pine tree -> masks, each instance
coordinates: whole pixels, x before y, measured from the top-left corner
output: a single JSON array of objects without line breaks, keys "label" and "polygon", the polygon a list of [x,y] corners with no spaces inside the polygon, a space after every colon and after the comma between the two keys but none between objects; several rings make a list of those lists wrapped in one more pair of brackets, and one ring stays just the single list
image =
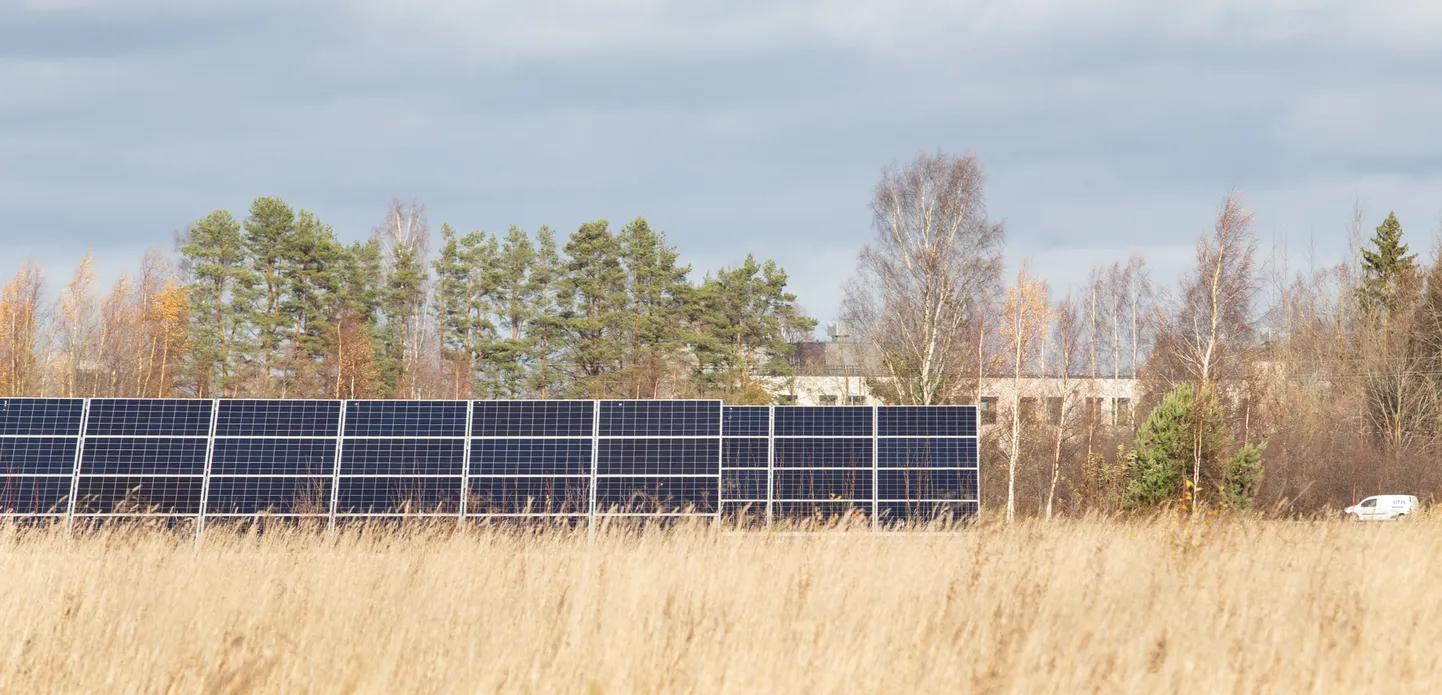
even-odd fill
[{"label": "pine tree", "polygon": [[534,302],[525,328],[529,345],[528,358],[535,364],[527,385],[535,397],[545,400],[560,392],[564,387],[561,371],[556,368],[566,324],[563,316],[560,295],[564,266],[552,231],[546,225],[538,229],[534,256],[529,270],[527,292]]},{"label": "pine tree", "polygon": [[1393,211],[1376,230],[1372,240],[1373,250],[1362,249],[1363,284],[1358,290],[1360,302],[1364,310],[1387,321],[1395,317],[1415,289],[1418,270],[1415,253],[1409,255],[1407,245],[1402,242],[1402,229]]},{"label": "pine tree", "polygon": [[414,396],[413,383],[417,375],[407,372],[416,365],[412,353],[418,351],[419,323],[426,292],[426,274],[420,249],[407,245],[392,246],[389,268],[385,276],[379,304],[383,321],[380,333],[381,347],[379,352],[378,369],[381,389],[387,398],[402,398]]},{"label": "pine tree", "polygon": [[283,241],[281,265],[283,284],[282,313],[289,322],[288,334],[289,342],[284,350],[286,379],[282,395],[313,395],[325,389],[318,381],[333,333],[329,309],[331,296],[339,289],[338,267],[343,251],[332,229],[311,213],[302,210],[296,219],[292,233]]},{"label": "pine tree", "polygon": [[519,398],[525,390],[526,371],[530,363],[531,341],[525,330],[537,309],[537,299],[531,273],[536,257],[535,248],[526,232],[513,225],[509,230],[500,250],[497,262],[497,310],[501,335],[496,344],[494,360],[496,369],[497,395],[512,398]]},{"label": "pine tree", "polygon": [[250,269],[246,264],[246,251],[239,224],[226,210],[216,210],[192,225],[181,248],[182,255],[189,267],[190,282],[186,288],[192,302],[189,340],[192,346],[190,373],[196,397],[235,396],[239,383],[234,363],[245,351],[246,328],[243,322],[249,315],[241,290],[254,284]]},{"label": "pine tree", "polygon": [[474,395],[492,395],[495,391],[495,358],[497,335],[495,320],[500,271],[498,264],[498,247],[493,235],[477,231],[458,239],[450,225],[442,225],[443,244],[440,256],[433,265],[437,273],[436,314],[440,323],[442,354],[450,369],[450,390],[459,398],[468,398]]},{"label": "pine tree", "polygon": [[665,244],[664,234],[652,230],[644,218],[638,217],[624,227],[617,237],[628,297],[625,357],[624,395],[633,398],[656,398],[669,360],[681,346],[683,309],[689,304],[691,287],[686,279],[691,267],[677,265],[678,253]]},{"label": "pine tree", "polygon": [[337,271],[337,290],[328,300],[331,332],[328,378],[331,382],[328,390],[333,398],[370,398],[378,395],[379,370],[375,347],[378,307],[383,289],[382,284],[381,251],[379,241],[372,240],[347,246],[340,255]]},{"label": "pine tree", "polygon": [[802,314],[795,303],[796,296],[786,290],[787,274],[771,260],[761,265],[749,254],[741,265],[733,269],[723,269],[704,279],[691,306],[691,321],[698,328],[692,340],[696,361],[696,378],[704,393],[716,395],[732,403],[765,404],[772,400],[761,376],[784,379],[794,372],[794,346],[787,341],[788,335],[812,331],[817,323]]},{"label": "pine tree", "polygon": [[584,223],[570,238],[564,249],[568,260],[559,283],[559,298],[565,332],[564,346],[573,395],[582,398],[605,398],[620,395],[618,377],[625,358],[627,314],[626,272],[622,265],[620,243],[609,231],[606,220]]},{"label": "pine tree", "polygon": [[274,396],[274,380],[284,357],[284,348],[290,322],[282,311],[286,282],[283,273],[287,242],[294,231],[295,215],[292,209],[280,198],[262,197],[255,200],[244,223],[244,246],[253,284],[240,288],[243,298],[242,305],[248,308],[247,322],[253,332],[248,361],[252,370],[255,393],[261,396]]}]

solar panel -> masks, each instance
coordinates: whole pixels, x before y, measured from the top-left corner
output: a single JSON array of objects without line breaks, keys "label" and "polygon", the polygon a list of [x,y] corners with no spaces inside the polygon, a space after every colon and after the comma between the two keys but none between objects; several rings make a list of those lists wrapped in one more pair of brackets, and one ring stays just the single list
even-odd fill
[{"label": "solar panel", "polygon": [[550,476],[571,475],[590,476],[593,440],[588,439],[550,439],[536,440],[502,439],[493,440],[477,439],[471,443],[471,475],[519,475]]},{"label": "solar panel", "polygon": [[221,400],[219,404],[215,434],[219,436],[238,437],[335,437],[339,429],[340,401],[310,400]]},{"label": "solar panel", "polygon": [[483,476],[471,478],[468,506],[472,513],[479,515],[533,515],[538,516],[571,515],[579,516],[589,514],[590,478],[586,476],[545,476],[507,477]]},{"label": "solar panel", "polygon": [[158,438],[109,437],[105,438],[87,438],[82,456],[80,472],[81,476],[157,474],[202,476],[204,472],[207,446],[207,440],[198,438]]},{"label": "solar panel", "polygon": [[0,402],[0,436],[23,435],[77,435],[80,431],[82,410],[84,405],[84,399],[8,398],[2,398]]},{"label": "solar panel", "polygon": [[238,438],[232,439],[216,438],[214,445],[211,470],[212,476],[235,475],[330,475],[334,469],[336,443],[334,439],[303,439],[299,438],[271,439]]},{"label": "solar panel", "polygon": [[437,475],[460,476],[463,470],[465,441],[461,439],[347,439],[342,450],[340,472],[342,476],[359,475]]},{"label": "solar panel", "polygon": [[767,406],[723,406],[723,436],[730,437],[767,437],[769,433],[769,421],[771,408]]},{"label": "solar panel", "polygon": [[878,436],[922,436],[929,437],[956,436],[975,437],[977,433],[977,415],[975,406],[891,406],[878,409]]},{"label": "solar panel", "polygon": [[78,443],[75,437],[18,437],[16,438],[0,438],[0,474],[16,473],[23,474],[56,474],[69,476],[74,470],[76,448]]},{"label": "solar panel", "polygon": [[196,515],[221,517],[263,514],[326,517],[449,515],[476,517],[567,517],[730,514],[741,509],[766,510],[766,517],[825,518],[857,514],[879,524],[976,514],[980,487],[975,406],[811,407],[724,406],[718,401],[363,401],[132,399],[0,399],[0,515]]},{"label": "solar panel", "polygon": [[337,512],[348,515],[454,515],[458,513],[461,488],[460,477],[341,477],[337,498]]},{"label": "solar panel", "polygon": [[72,478],[67,476],[0,476],[0,514],[9,515],[62,514],[67,513],[67,501],[69,497]]},{"label": "solar panel", "polygon": [[332,479],[328,477],[302,476],[274,477],[240,476],[218,476],[211,479],[207,499],[207,514],[222,515],[282,514],[287,515],[324,516],[329,515]]},{"label": "solar panel", "polygon": [[479,437],[591,437],[594,425],[594,401],[477,401],[473,407],[473,435]]},{"label": "solar panel", "polygon": [[87,436],[209,436],[213,401],[189,399],[91,399],[88,420],[85,432]]},{"label": "solar panel", "polygon": [[778,437],[802,436],[811,437],[871,437],[873,433],[873,408],[869,406],[796,406],[776,409],[774,434]]},{"label": "solar panel", "polygon": [[599,434],[604,437],[679,437],[720,436],[721,401],[678,401],[600,401]]},{"label": "solar panel", "polygon": [[81,476],[78,483],[76,513],[88,515],[143,515],[154,516],[177,515],[195,515],[199,512],[203,477],[197,476]]},{"label": "solar panel", "polygon": [[466,437],[467,401],[359,401],[353,400],[346,403],[345,418],[345,437]]}]

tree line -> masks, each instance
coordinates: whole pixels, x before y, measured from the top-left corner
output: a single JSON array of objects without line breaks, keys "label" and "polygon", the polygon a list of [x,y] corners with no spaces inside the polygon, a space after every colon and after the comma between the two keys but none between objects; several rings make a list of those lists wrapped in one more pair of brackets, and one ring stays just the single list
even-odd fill
[{"label": "tree line", "polygon": [[123,275],[104,298],[94,296],[95,271],[87,254],[51,305],[40,268],[27,263],[0,294],[0,395],[305,398],[662,398],[713,397],[744,403],[770,402],[765,379],[783,379],[794,370],[793,343],[815,327],[787,288],[787,273],[774,262],[753,259],[706,274],[695,282],[664,234],[639,216],[616,231],[604,220],[585,223],[562,244],[547,226],[530,233],[512,226],[504,235],[442,227],[435,250],[423,206],[393,201],[384,220],[365,241],[345,243],[318,216],[273,197],[260,197],[241,219],[224,209],[211,212],[180,233],[173,258],[155,248],[147,253],[137,276]]},{"label": "tree line", "polygon": [[[1430,498],[1442,488],[1442,253],[1424,261],[1409,250],[1395,214],[1373,227],[1359,208],[1346,228],[1352,251],[1339,264],[1292,269],[1285,247],[1261,258],[1249,211],[1235,192],[1223,196],[1212,221],[1198,221],[1195,264],[1175,280],[1159,283],[1139,255],[1097,267],[1084,287],[1060,294],[1022,262],[1010,278],[1005,270],[1005,227],[987,213],[984,170],[977,158],[936,152],[884,169],[871,202],[873,240],[860,251],[840,312],[864,354],[870,394],[896,405],[996,402],[995,424],[982,430],[983,503],[1012,517],[1156,507],[1299,510],[1347,504],[1371,493],[1402,492]],[[240,218],[219,209],[182,232],[173,255],[150,250],[134,276],[123,276],[104,298],[93,296],[95,275],[87,257],[50,303],[39,267],[27,264],[0,293],[0,395],[394,398],[721,398],[733,403],[776,403],[788,380],[805,372],[792,344],[807,339],[816,324],[799,309],[780,266],[754,259],[695,278],[663,234],[639,217],[614,230],[604,219],[584,224],[561,240],[551,229],[461,232],[445,224],[433,240],[423,206],[395,201],[366,241],[345,243],[315,215],[263,196]]]}]

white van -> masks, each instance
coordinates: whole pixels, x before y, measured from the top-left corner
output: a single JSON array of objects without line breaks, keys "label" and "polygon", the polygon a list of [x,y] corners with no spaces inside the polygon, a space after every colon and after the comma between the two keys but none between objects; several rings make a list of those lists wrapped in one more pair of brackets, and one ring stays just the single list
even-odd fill
[{"label": "white van", "polygon": [[1420,505],[1417,497],[1408,495],[1376,495],[1365,499],[1353,506],[1348,507],[1343,510],[1351,520],[1365,521],[1401,520],[1420,510]]}]

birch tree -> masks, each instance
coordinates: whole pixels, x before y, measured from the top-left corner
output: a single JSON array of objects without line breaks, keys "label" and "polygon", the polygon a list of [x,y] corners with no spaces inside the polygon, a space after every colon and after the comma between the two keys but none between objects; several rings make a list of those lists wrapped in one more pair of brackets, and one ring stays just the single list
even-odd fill
[{"label": "birch tree", "polygon": [[1006,521],[1013,522],[1015,514],[1015,479],[1020,454],[1022,419],[1021,415],[1022,379],[1035,360],[1043,345],[1050,312],[1047,302],[1048,289],[1045,282],[1032,276],[1028,266],[1024,265],[1018,272],[1015,282],[1008,288],[1001,315],[1001,334],[1008,348],[1012,386],[1011,429],[1010,435]]},{"label": "birch tree", "polygon": [[970,340],[981,332],[975,325],[982,302],[995,290],[1000,275],[1003,226],[986,218],[983,166],[971,155],[960,156],[923,153],[905,168],[885,168],[872,201],[873,224],[878,238],[860,252],[857,275],[848,285],[843,313],[861,338],[876,349],[885,381],[878,384],[888,401],[911,404],[952,403],[964,394],[966,367],[977,354]]}]

